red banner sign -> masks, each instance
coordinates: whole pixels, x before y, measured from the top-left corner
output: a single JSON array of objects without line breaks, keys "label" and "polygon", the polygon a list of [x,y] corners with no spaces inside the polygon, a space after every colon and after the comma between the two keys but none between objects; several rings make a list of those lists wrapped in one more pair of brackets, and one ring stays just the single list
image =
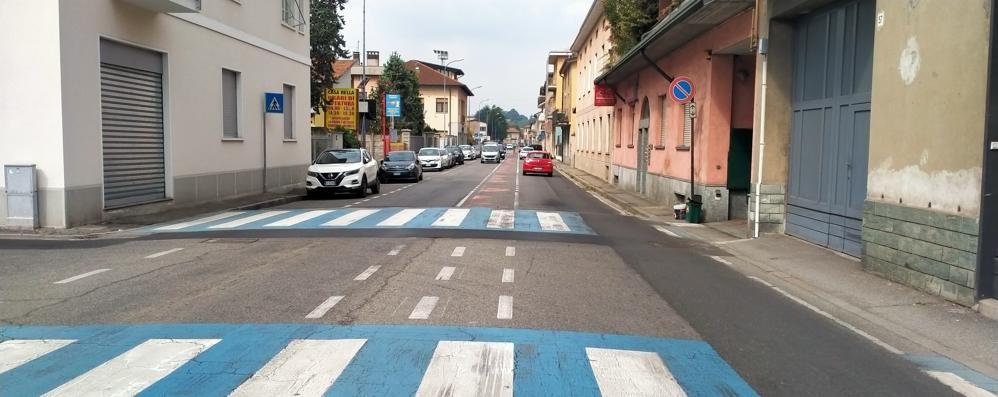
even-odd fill
[{"label": "red banner sign", "polygon": [[595,106],[614,106],[616,102],[616,97],[612,87],[596,84],[598,85],[594,85],[595,99],[594,97]]}]

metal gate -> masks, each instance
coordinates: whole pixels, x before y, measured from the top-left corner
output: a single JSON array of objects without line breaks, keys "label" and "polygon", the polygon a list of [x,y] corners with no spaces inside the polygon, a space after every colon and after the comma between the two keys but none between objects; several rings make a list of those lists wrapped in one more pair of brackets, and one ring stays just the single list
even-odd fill
[{"label": "metal gate", "polygon": [[788,183],[787,232],[815,243],[856,256],[862,253],[862,214],[866,191],[868,161],[871,82],[875,7],[873,0],[857,0],[842,3],[813,13],[797,22],[794,35],[794,69],[790,175]]},{"label": "metal gate", "polygon": [[636,146],[637,156],[637,167],[636,190],[644,195],[647,191],[647,179],[648,167],[650,160],[649,140],[650,114],[649,104],[646,97],[643,101],[641,111],[641,117],[639,121],[638,136],[638,141]]},{"label": "metal gate", "polygon": [[108,41],[101,41],[101,101],[104,208],[112,208],[165,199],[165,167],[163,111],[162,63],[160,54]]}]

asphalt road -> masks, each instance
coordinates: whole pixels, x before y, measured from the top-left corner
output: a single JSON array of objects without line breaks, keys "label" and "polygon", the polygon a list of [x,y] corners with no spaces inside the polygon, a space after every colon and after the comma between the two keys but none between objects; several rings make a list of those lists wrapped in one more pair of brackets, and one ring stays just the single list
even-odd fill
[{"label": "asphalt road", "polygon": [[[562,177],[522,176],[513,153],[500,165],[472,162],[438,173],[426,173],[424,182],[384,184],[381,194],[362,199],[339,197],[299,201],[269,211],[405,208],[476,208],[578,212],[594,234],[584,235],[499,230],[367,229],[222,230],[186,233],[152,233],[141,237],[72,242],[0,240],[0,326],[27,325],[211,324],[369,324],[399,326],[426,325],[465,327],[466,332],[482,327],[633,335],[706,342],[758,394],[770,396],[955,396],[954,391],[926,375],[913,364],[708,257],[721,254],[706,245],[666,236],[639,219],[620,215]],[[0,370],[0,393],[17,378]],[[733,394],[726,387],[692,395]]]}]

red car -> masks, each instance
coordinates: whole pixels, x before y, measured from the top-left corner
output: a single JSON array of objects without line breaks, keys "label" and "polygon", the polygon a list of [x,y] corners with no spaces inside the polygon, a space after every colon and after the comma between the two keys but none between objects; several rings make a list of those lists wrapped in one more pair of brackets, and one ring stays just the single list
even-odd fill
[{"label": "red car", "polygon": [[553,159],[550,153],[543,151],[531,151],[527,153],[523,163],[522,172],[524,176],[530,173],[546,174],[548,177],[553,176]]}]

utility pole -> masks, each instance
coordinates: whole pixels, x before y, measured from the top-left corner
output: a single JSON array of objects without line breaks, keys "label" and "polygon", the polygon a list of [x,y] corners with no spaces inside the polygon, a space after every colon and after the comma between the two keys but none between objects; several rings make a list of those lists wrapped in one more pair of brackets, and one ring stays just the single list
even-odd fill
[{"label": "utility pole", "polygon": [[[360,85],[361,93],[361,99],[363,99],[368,106],[368,112],[371,111],[369,102],[367,102],[366,83],[367,78],[366,73],[366,64],[367,60],[366,47],[366,0],[362,0],[362,44],[361,55],[362,77]],[[361,128],[359,134],[361,145],[362,148],[366,148],[366,141],[365,137],[366,133],[366,127],[367,113],[361,119]]]}]

